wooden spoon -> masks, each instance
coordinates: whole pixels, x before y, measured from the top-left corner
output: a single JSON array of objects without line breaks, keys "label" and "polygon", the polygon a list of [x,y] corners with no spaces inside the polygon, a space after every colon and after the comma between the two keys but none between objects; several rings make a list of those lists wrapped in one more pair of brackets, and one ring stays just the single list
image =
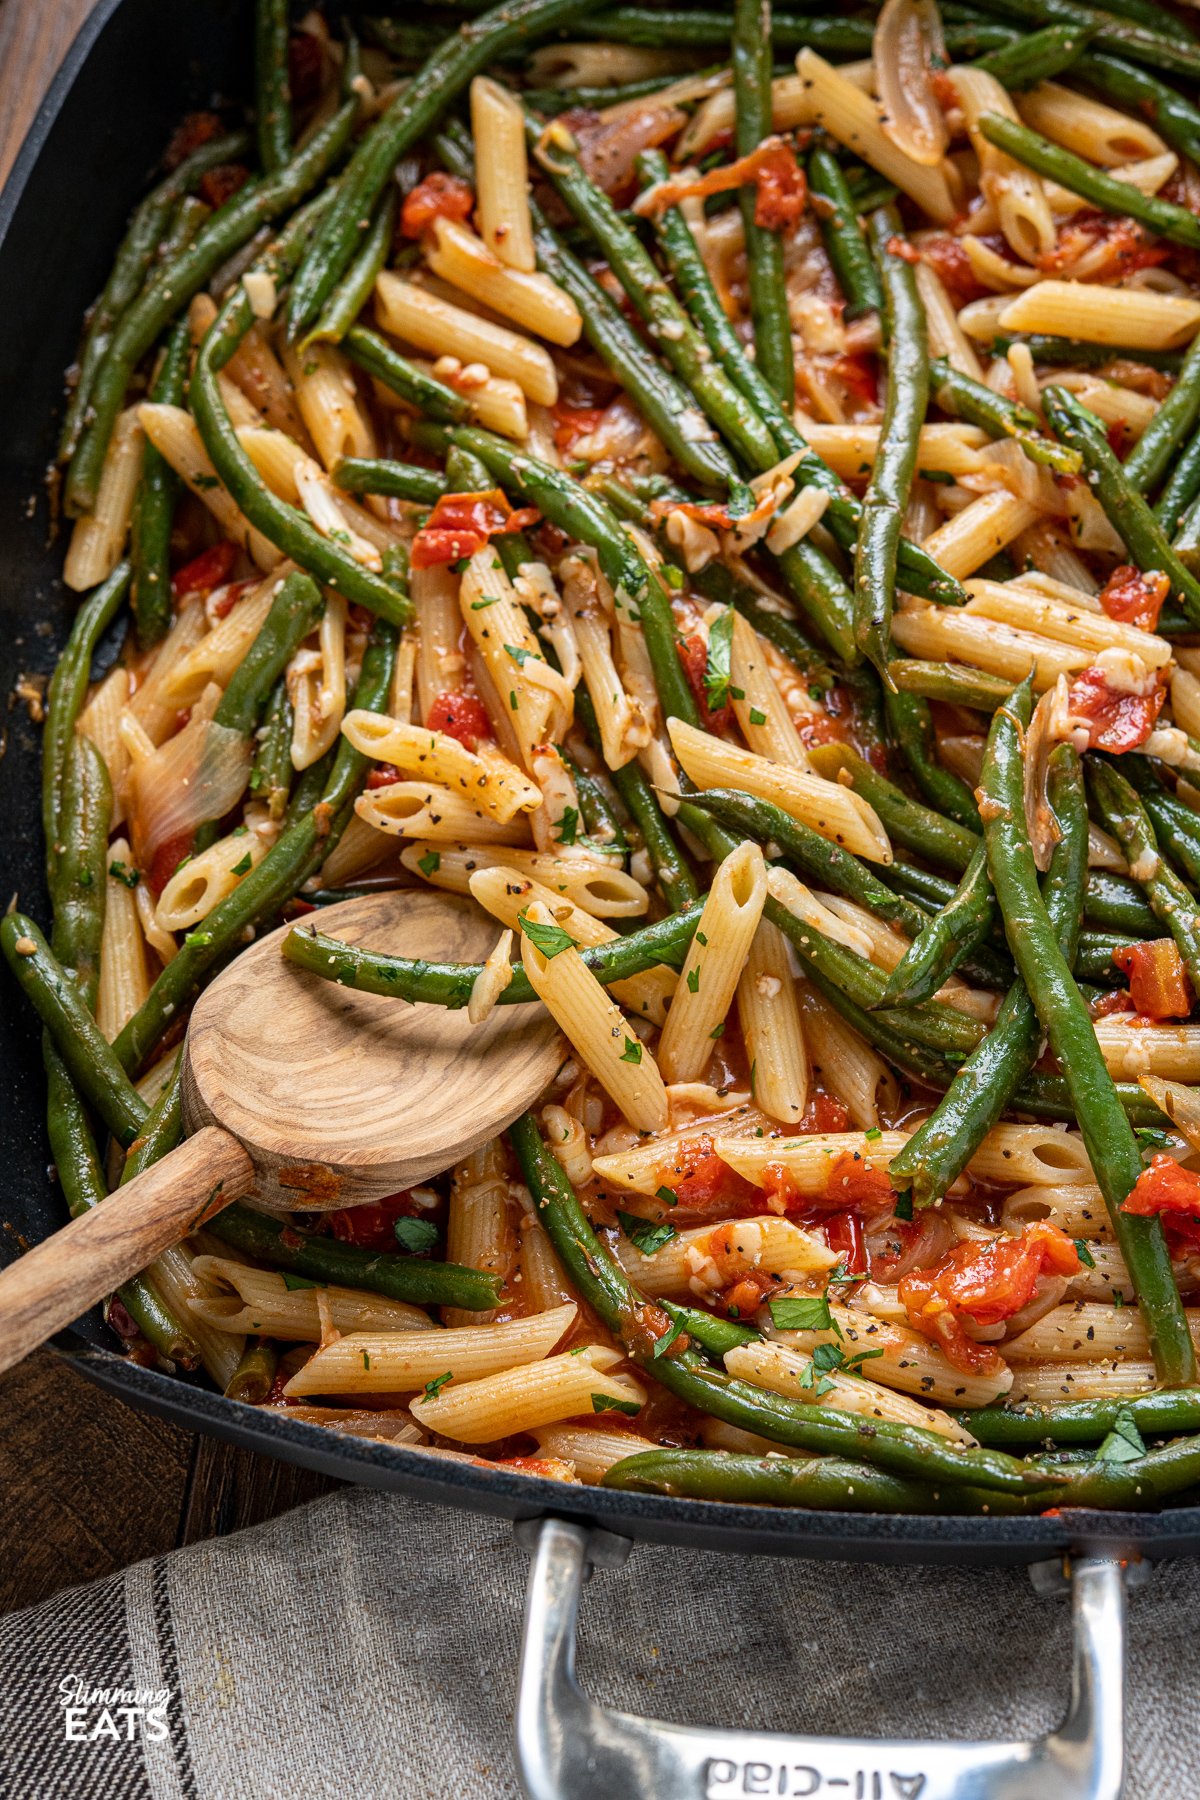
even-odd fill
[{"label": "wooden spoon", "polygon": [[[319,1210],[378,1199],[441,1171],[497,1134],[533,1102],[561,1065],[565,1043],[539,1003],[498,1008],[481,1026],[472,1026],[465,1011],[356,992],[315,978],[285,961],[279,950],[287,925],[245,951],[204,991],[193,1009],[183,1050],[182,1093],[186,1141],[107,1201],[46,1239],[0,1274],[0,1372],[10,1366],[228,1204],[248,1196],[267,1207]],[[393,890],[334,905],[319,914],[323,932],[407,957],[478,963],[494,948],[497,927],[471,900],[426,890]]]}]

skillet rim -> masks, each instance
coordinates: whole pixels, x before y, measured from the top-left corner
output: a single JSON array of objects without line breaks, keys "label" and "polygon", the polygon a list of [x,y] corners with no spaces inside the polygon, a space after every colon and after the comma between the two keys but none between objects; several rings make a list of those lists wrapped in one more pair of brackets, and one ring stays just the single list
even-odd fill
[{"label": "skillet rim", "polygon": [[[140,1367],[110,1349],[99,1348],[73,1326],[50,1343],[83,1376],[132,1405],[197,1431],[352,1482],[515,1520],[556,1514],[642,1541],[685,1544],[697,1549],[870,1562],[1025,1564],[1071,1551],[1162,1557],[1200,1552],[1200,1505],[1143,1513],[1078,1512],[1066,1517],[996,1518],[947,1515],[904,1515],[761,1507],[573,1486],[534,1476],[436,1457],[422,1450],[337,1436],[325,1428],[290,1419],[285,1408],[269,1411],[230,1400],[184,1379]],[[7,241],[24,203],[36,204],[36,181],[48,139],[98,43],[133,0],[98,0],[81,27],[38,109],[0,194],[0,293],[5,282]],[[5,752],[36,783],[36,755],[15,741]],[[58,551],[49,545],[41,552],[45,575],[55,583],[60,572]],[[42,230],[53,229],[52,207]]]}]

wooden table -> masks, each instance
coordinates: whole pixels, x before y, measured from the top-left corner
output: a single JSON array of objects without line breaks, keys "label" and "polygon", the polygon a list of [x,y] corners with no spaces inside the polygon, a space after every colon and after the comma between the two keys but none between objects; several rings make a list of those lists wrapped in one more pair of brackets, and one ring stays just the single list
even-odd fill
[{"label": "wooden table", "polygon": [[[144,1557],[262,1520],[336,1485],[326,1479],[198,1436],[137,1412],[91,1385],[52,1352],[42,1349],[0,1380],[0,1613],[36,1602],[65,1587],[99,1577]],[[90,0],[0,0],[0,182],[6,176],[43,94],[90,6]]]}]

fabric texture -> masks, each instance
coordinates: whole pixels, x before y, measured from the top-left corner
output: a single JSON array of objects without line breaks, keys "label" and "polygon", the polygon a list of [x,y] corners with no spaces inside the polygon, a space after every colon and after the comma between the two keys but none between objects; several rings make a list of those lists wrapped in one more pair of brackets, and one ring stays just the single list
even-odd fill
[{"label": "fabric texture", "polygon": [[[519,1799],[512,1749],[513,1703],[528,1562],[506,1522],[348,1488],[253,1530],[193,1547],[0,1619],[0,1797],[9,1800],[387,1800]],[[1066,1599],[1036,1597],[1023,1570],[942,1570],[792,1562],[639,1546],[623,1569],[594,1574],[581,1605],[579,1674],[599,1702],[664,1719],[822,1733],[946,1737],[1034,1736],[1054,1726],[1066,1706],[1071,1630]],[[1200,1760],[1195,1749],[1200,1563],[1163,1562],[1129,1599],[1128,1800],[1200,1800]],[[153,1696],[170,1691],[161,1734],[142,1716],[105,1722],[95,1689]],[[63,1684],[84,1697],[68,1741]]]}]

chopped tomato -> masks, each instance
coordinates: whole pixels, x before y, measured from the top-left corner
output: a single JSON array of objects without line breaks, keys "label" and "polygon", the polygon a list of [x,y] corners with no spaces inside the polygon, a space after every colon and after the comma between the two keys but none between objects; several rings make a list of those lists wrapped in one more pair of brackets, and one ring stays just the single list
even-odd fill
[{"label": "chopped tomato", "polygon": [[916,258],[932,270],[945,288],[956,310],[987,295],[990,291],[977,277],[961,240],[949,234],[940,234],[924,240]]},{"label": "chopped tomato", "polygon": [[779,1277],[757,1268],[743,1272],[733,1285],[725,1289],[720,1297],[720,1305],[728,1317],[736,1319],[751,1318],[766,1295],[777,1290],[781,1284]]},{"label": "chopped tomato", "polygon": [[402,772],[394,766],[383,764],[370,769],[366,777],[365,785],[368,790],[373,791],[393,784],[402,778]]},{"label": "chopped tomato", "polygon": [[537,522],[540,516],[534,507],[514,510],[500,489],[472,493],[453,493],[440,496],[426,523],[416,535],[412,545],[412,567],[418,569],[454,562],[483,548],[492,536],[520,531]]},{"label": "chopped tomato", "polygon": [[1092,282],[1112,282],[1143,268],[1161,265],[1171,254],[1171,246],[1154,238],[1133,220],[1097,212],[1076,215],[1061,228],[1054,248],[1033,258],[1037,267],[1045,274],[1068,274],[1082,257],[1102,244],[1105,254],[1094,264],[1089,262],[1087,279]]},{"label": "chopped tomato", "polygon": [[850,740],[847,729],[840,721],[822,713],[813,713],[803,717],[797,726],[797,731],[803,745],[807,750],[828,743],[846,743]]},{"label": "chopped tomato", "polygon": [[831,371],[851,392],[863,404],[874,406],[878,401],[878,382],[877,369],[874,357],[846,353],[838,356],[832,362]]},{"label": "chopped tomato", "polygon": [[709,704],[706,682],[708,647],[705,639],[700,633],[693,633],[677,641],[676,648],[705,730],[719,733],[728,727],[732,717],[731,708],[726,704],[712,711]]},{"label": "chopped tomato", "polygon": [[849,1210],[832,1215],[825,1223],[826,1239],[830,1249],[844,1259],[847,1272],[856,1275],[867,1274],[867,1254],[862,1222],[857,1214]]},{"label": "chopped tomato", "polygon": [[203,199],[214,209],[219,208],[242,189],[249,177],[250,171],[245,164],[231,162],[219,165],[205,172],[199,184],[199,191]]},{"label": "chopped tomato", "polygon": [[1146,693],[1123,691],[1110,686],[1103,670],[1092,666],[1080,672],[1071,685],[1068,698],[1071,714],[1088,722],[1088,748],[1099,748],[1114,755],[1138,749],[1151,733],[1164,702],[1166,688],[1160,680]]},{"label": "chopped tomato", "polygon": [[1130,565],[1122,564],[1113,570],[1098,596],[1101,607],[1112,620],[1132,624],[1151,633],[1156,630],[1161,609],[1170,592],[1170,579],[1164,572],[1156,570],[1142,572]]},{"label": "chopped tomato", "polygon": [[400,227],[404,236],[418,240],[440,217],[461,222],[470,217],[475,205],[474,191],[467,181],[443,171],[434,170],[405,196],[401,211]]},{"label": "chopped tomato", "polygon": [[736,1210],[748,1212],[761,1210],[761,1196],[758,1189],[716,1156],[711,1135],[704,1133],[681,1144],[674,1160],[656,1171],[659,1183],[675,1195],[679,1213],[727,1215]]},{"label": "chopped tomato", "polygon": [[172,170],[176,168],[198,149],[218,136],[222,130],[222,121],[217,113],[209,111],[201,111],[186,115],[176,130],[169,143],[163,159],[167,169]]},{"label": "chopped tomato", "polygon": [[952,1363],[963,1371],[985,1374],[996,1371],[1001,1359],[992,1345],[975,1342],[964,1329],[964,1319],[979,1327],[1001,1323],[1019,1313],[1033,1299],[1042,1274],[1075,1275],[1082,1266],[1073,1241],[1055,1225],[1039,1222],[1029,1226],[1019,1237],[998,1237],[985,1243],[970,1241],[960,1243],[930,1268],[915,1270],[902,1277],[897,1291],[913,1327],[939,1345]]},{"label": "chopped tomato", "polygon": [[1090,1016],[1095,1020],[1121,1013],[1131,1013],[1136,1010],[1131,995],[1127,989],[1117,988],[1104,993],[1089,1006]]},{"label": "chopped tomato", "polygon": [[152,894],[157,899],[183,860],[191,854],[194,841],[194,831],[189,830],[172,836],[157,846],[145,872],[145,879]]},{"label": "chopped tomato", "polygon": [[1200,1219],[1200,1173],[1186,1169],[1165,1153],[1156,1153],[1120,1207],[1123,1212],[1136,1216],[1180,1215]]},{"label": "chopped tomato", "polygon": [[551,409],[554,422],[554,442],[561,455],[569,455],[578,439],[587,437],[598,427],[607,409],[599,407],[571,407],[560,401]]},{"label": "chopped tomato", "polygon": [[217,621],[226,618],[243,596],[258,584],[256,579],[225,584],[223,591],[212,590],[213,597],[209,608],[210,616]]},{"label": "chopped tomato", "polygon": [[177,600],[194,593],[207,594],[227,581],[237,555],[237,546],[228,540],[222,540],[203,552],[181,567],[172,578],[172,597]]},{"label": "chopped tomato", "polygon": [[929,71],[930,86],[940,108],[947,113],[959,109],[961,104],[956,86],[945,70],[934,68]]},{"label": "chopped tomato", "polygon": [[1132,944],[1115,950],[1112,955],[1113,963],[1128,976],[1130,995],[1135,1013],[1150,1019],[1187,1018],[1192,1010],[1193,994],[1185,965],[1178,949],[1170,938]]},{"label": "chopped tomato", "polygon": [[320,92],[323,63],[322,45],[314,32],[298,31],[290,36],[288,48],[288,67],[290,94],[293,105],[304,107],[316,100]]},{"label": "chopped tomato", "polygon": [[809,1100],[798,1129],[799,1134],[824,1134],[841,1132],[848,1129],[851,1121],[849,1111],[842,1101],[822,1090],[818,1090]]},{"label": "chopped tomato", "polygon": [[826,1203],[855,1210],[861,1215],[887,1216],[894,1212],[896,1198],[887,1171],[856,1152],[844,1152],[831,1159],[826,1176]]},{"label": "chopped tomato", "polygon": [[479,740],[492,738],[491,724],[483,701],[473,694],[444,692],[437,695],[429,708],[425,723],[430,730],[441,731],[452,737],[474,752]]},{"label": "chopped tomato", "polygon": [[1118,460],[1123,460],[1132,439],[1125,421],[1117,420],[1109,424],[1104,431],[1109,448]]},{"label": "chopped tomato", "polygon": [[715,168],[695,179],[676,178],[663,183],[652,191],[651,202],[654,212],[661,212],[687,198],[701,198],[753,184],[756,188],[755,223],[778,230],[795,222],[803,211],[806,195],[806,182],[791,145],[779,136],[771,136],[747,155]]},{"label": "chopped tomato", "polygon": [[420,1216],[407,1189],[375,1202],[331,1211],[324,1215],[324,1221],[333,1235],[341,1241],[357,1247],[383,1251],[397,1251],[395,1227],[398,1218]]}]

